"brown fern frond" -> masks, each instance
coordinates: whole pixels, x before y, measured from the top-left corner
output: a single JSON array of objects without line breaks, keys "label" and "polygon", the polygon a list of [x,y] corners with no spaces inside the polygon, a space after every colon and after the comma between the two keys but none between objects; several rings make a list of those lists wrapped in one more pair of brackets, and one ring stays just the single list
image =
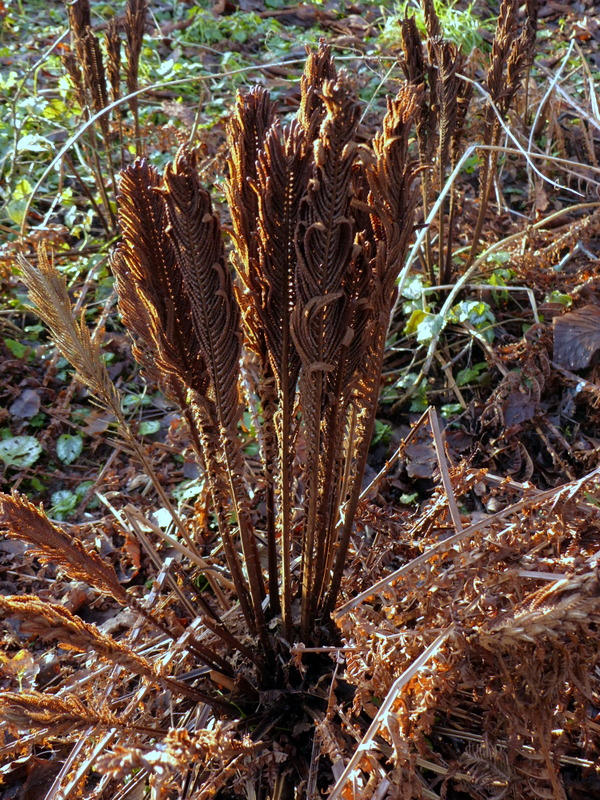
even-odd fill
[{"label": "brown fern frond", "polygon": [[465,60],[454,43],[443,40],[433,40],[431,50],[434,55],[432,61],[436,65],[437,85],[436,95],[439,103],[439,132],[438,169],[441,175],[440,186],[449,160],[452,140],[456,129],[458,117],[458,95],[462,81],[458,74],[462,71]]},{"label": "brown fern frond", "polygon": [[506,115],[514,97],[522,84],[524,74],[530,67],[533,61],[537,29],[540,0],[528,0],[526,4],[526,18],[519,36],[513,40],[506,63],[506,88],[500,104],[501,112]]},{"label": "brown fern frond", "polygon": [[[498,116],[505,118],[527,68],[532,61],[537,27],[539,0],[529,0],[526,4],[526,20],[520,35],[518,16],[519,0],[502,0],[491,53],[490,62],[486,77],[485,84],[489,97],[485,113],[483,140],[486,145],[495,146],[499,144],[502,127]],[[479,198],[479,210],[473,234],[473,241],[465,267],[468,268],[475,258],[484,222],[498,157],[497,151],[489,151],[484,155],[480,179]]]},{"label": "brown fern frond", "polygon": [[362,370],[360,386],[357,390],[357,409],[360,413],[356,428],[353,432],[353,455],[355,462],[352,468],[351,492],[346,504],[330,583],[324,605],[326,613],[332,613],[339,590],[346,560],[346,555],[359,496],[375,419],[386,333],[397,292],[396,279],[404,261],[412,233],[416,198],[414,184],[416,165],[408,156],[408,141],[412,122],[419,112],[423,89],[406,84],[394,100],[388,99],[388,110],[383,122],[383,130],[377,134],[373,142],[375,163],[367,167],[367,178],[370,190],[369,205],[373,210],[371,221],[375,243],[371,266],[372,276],[372,288],[369,293],[373,310],[372,331]]},{"label": "brown fern frond", "polygon": [[[306,636],[313,604],[318,602],[313,583],[324,578],[319,568],[323,558],[328,521],[325,517],[335,477],[327,473],[328,466],[332,467],[339,448],[339,433],[345,411],[327,390],[335,383],[334,395],[338,400],[343,363],[343,350],[349,343],[351,334],[346,323],[348,313],[347,276],[357,255],[351,212],[352,169],[355,153],[354,139],[358,118],[357,102],[345,76],[341,74],[336,82],[324,83],[322,96],[326,112],[315,144],[313,173],[306,198],[301,207],[297,238],[298,263],[296,277],[297,304],[292,317],[292,334],[302,362],[299,396],[306,442],[306,471],[307,477],[303,542],[302,589],[302,627]],[[331,417],[328,434],[324,435],[322,422]]]},{"label": "brown fern frond", "polygon": [[[123,414],[119,394],[101,358],[100,341],[90,335],[83,312],[79,322],[75,319],[65,280],[55,267],[42,242],[38,251],[38,263],[36,268],[21,256],[17,258],[22,269],[23,277],[36,311],[50,329],[54,341],[60,352],[74,366],[78,378],[90,391],[95,401],[115,417],[118,431],[127,445],[135,454],[152,482],[163,504],[170,512],[188,546],[195,549],[186,529],[173,508],[172,504],[137,438],[133,434]],[[208,578],[212,583],[214,577],[209,573]]]},{"label": "brown fern frond", "polygon": [[204,702],[221,710],[229,708],[228,704],[194,689],[175,679],[161,675],[152,664],[125,644],[102,632],[96,626],[84,622],[62,606],[45,602],[34,596],[0,596],[0,615],[5,618],[15,616],[21,620],[20,629],[25,634],[38,637],[43,641],[58,641],[62,646],[81,653],[93,652],[97,657],[110,663],[120,665],[134,674],[143,677],[156,686],[167,688],[179,695],[200,702]]},{"label": "brown fern frond", "polygon": [[295,302],[296,246],[296,229],[302,200],[306,192],[312,164],[312,155],[306,146],[304,130],[295,122],[282,130],[277,123],[272,126],[267,135],[257,163],[258,174],[254,186],[258,202],[257,253],[259,272],[255,297],[256,309],[264,334],[270,365],[275,378],[279,406],[276,422],[278,443],[278,466],[279,526],[282,538],[282,588],[285,623],[289,634],[291,621],[291,511],[293,503],[292,454],[292,419],[300,362],[291,334],[291,315]]},{"label": "brown fern frond", "polygon": [[442,32],[439,19],[435,9],[433,0],[421,0],[421,5],[423,10],[428,39],[438,39],[442,36]]},{"label": "brown fern frond", "polygon": [[76,39],[82,38],[89,29],[91,25],[91,13],[89,0],[75,0],[75,2],[69,3],[68,8],[70,29]]},{"label": "brown fern frond", "polygon": [[[105,68],[98,38],[89,29],[81,39],[81,46],[83,70],[87,87],[92,99],[92,109],[95,114],[108,106],[108,93]],[[108,136],[108,115],[104,114],[98,119],[104,136]]]},{"label": "brown fern frond", "polygon": [[21,732],[27,731],[33,728],[47,728],[52,735],[64,733],[74,728],[82,728],[91,726],[131,730],[155,735],[161,731],[150,727],[137,725],[119,718],[106,709],[97,709],[90,707],[89,703],[84,703],[74,694],[59,696],[34,691],[0,692],[0,718]]},{"label": "brown fern frond", "polygon": [[[127,0],[124,22],[124,26],[126,37],[126,55],[127,59],[126,82],[129,95],[138,91],[139,62],[146,20],[147,8],[147,0]],[[138,96],[130,98],[129,103],[134,120],[137,150],[139,154],[141,146],[138,105]]]},{"label": "brown fern frond", "polygon": [[155,169],[143,159],[122,172],[119,187],[119,223],[123,238],[112,257],[111,266],[116,278],[120,309],[124,323],[134,338],[134,355],[148,373],[161,384],[170,397],[185,405],[185,394],[188,388],[203,395],[208,391],[209,377],[201,347],[193,324],[190,304],[172,242],[165,234],[168,223],[165,201],[157,189],[162,184]]},{"label": "brown fern frond", "polygon": [[337,74],[331,54],[331,47],[321,44],[317,51],[310,51],[307,47],[307,59],[301,80],[301,103],[298,111],[297,118],[305,133],[306,142],[312,143],[316,137],[326,112],[321,96],[325,82],[335,82]]},{"label": "brown fern frond", "polygon": [[266,138],[257,163],[258,175],[254,185],[259,205],[257,239],[259,270],[258,290],[259,312],[267,341],[269,356],[280,392],[287,393],[288,404],[294,392],[300,366],[299,357],[290,338],[290,314],[295,302],[295,288],[294,281],[297,258],[294,243],[301,202],[306,192],[312,163],[306,148],[303,130],[296,122],[281,131],[278,123],[272,127]]},{"label": "brown fern frond", "polygon": [[107,70],[111,91],[112,102],[116,101],[120,96],[120,90],[121,68],[120,62],[121,56],[121,39],[119,35],[121,24],[117,17],[113,17],[108,23],[105,36],[107,55]]},{"label": "brown fern frond", "polygon": [[[228,562],[244,614],[251,625],[253,619],[240,560],[232,541],[228,522],[226,478],[220,456],[220,437],[215,408],[216,395],[212,389],[210,399],[211,376],[205,359],[206,341],[198,336],[189,294],[172,238],[167,235],[168,218],[165,198],[159,189],[163,184],[155,170],[144,161],[139,161],[122,173],[119,216],[123,239],[112,259],[112,267],[117,279],[120,308],[125,324],[134,337],[134,354],[143,367],[159,381],[184,410],[198,454],[206,461],[211,489]],[[222,260],[217,264],[226,280],[229,276],[223,264],[219,225],[213,229],[213,250],[206,251],[209,272],[214,256]],[[235,373],[228,392],[237,392],[238,353],[235,336],[226,343],[234,345],[233,358],[228,363]],[[237,421],[237,397],[233,394],[233,407],[229,413],[231,426]],[[212,288],[216,293],[219,289],[218,282]],[[214,578],[209,572],[208,578],[212,585]]]},{"label": "brown fern frond", "polygon": [[[402,67],[409,84],[421,92],[420,106],[415,118],[415,126],[421,171],[421,191],[423,206],[423,213],[426,219],[429,213],[431,177],[433,166],[434,153],[438,139],[439,104],[436,96],[438,80],[434,66],[425,58],[422,41],[414,16],[404,18],[401,24],[401,37],[403,56]],[[433,253],[430,232],[426,231],[424,246],[427,274],[432,286],[435,280]],[[427,43],[429,52],[431,52],[431,39]]]},{"label": "brown fern frond", "polygon": [[77,101],[83,110],[86,105],[85,88],[80,63],[74,52],[70,51],[62,55],[62,62],[75,90]]},{"label": "brown fern frond", "polygon": [[[269,359],[264,327],[259,317],[259,266],[257,254],[257,236],[258,200],[251,182],[256,179],[258,156],[266,134],[274,119],[275,106],[266,90],[256,87],[245,95],[238,95],[234,113],[230,119],[227,129],[229,152],[228,160],[229,174],[225,189],[232,220],[235,246],[232,259],[240,281],[237,294],[245,338],[245,347],[253,353],[257,361],[258,379],[254,390],[258,396],[264,421],[259,427],[263,464],[272,464],[276,461],[277,449],[274,421],[277,400],[272,367]],[[269,590],[271,611],[279,613],[279,605],[275,521],[275,473],[271,470],[264,470],[268,556]]]},{"label": "brown fern frond", "polygon": [[416,165],[408,156],[408,143],[411,125],[419,110],[423,90],[404,85],[395,99],[388,99],[387,113],[383,121],[383,130],[375,135],[373,146],[376,158],[375,164],[366,170],[370,189],[369,203],[373,208],[372,222],[377,241],[376,266],[375,272],[378,282],[378,298],[383,306],[380,310],[380,332],[385,336],[386,318],[395,300],[394,289],[397,276],[403,262],[412,232],[416,196],[413,184],[416,174]]},{"label": "brown fern frond", "polygon": [[238,94],[234,111],[228,123],[227,130],[229,153],[228,160],[229,176],[226,185],[226,195],[231,214],[236,248],[236,256],[240,261],[237,268],[247,290],[251,292],[256,291],[257,270],[255,245],[258,205],[256,194],[252,187],[251,182],[256,179],[257,160],[267,132],[273,122],[275,107],[267,91],[260,87],[256,87],[244,95]]},{"label": "brown fern frond", "polygon": [[79,322],[75,319],[67,290],[65,278],[60,274],[49,257],[44,242],[38,250],[38,263],[36,268],[23,257],[19,255],[19,262],[28,291],[37,313],[51,330],[52,336],[60,352],[74,367],[79,378],[103,406],[118,418],[122,418],[119,396],[101,358],[100,342],[92,338],[82,313]]},{"label": "brown fern frond", "polygon": [[489,67],[486,77],[486,88],[493,102],[498,104],[506,88],[505,77],[506,65],[514,43],[518,36],[518,10],[519,4],[518,0],[502,0],[500,5],[499,14],[493,41]]},{"label": "brown fern frond", "polygon": [[88,583],[100,591],[110,595],[123,605],[128,605],[128,594],[120,583],[114,570],[109,564],[105,563],[95,551],[87,549],[80,540],[67,534],[64,530],[54,525],[46,516],[41,509],[29,502],[26,497],[15,494],[11,496],[0,492],[0,532],[33,545],[32,554],[44,563],[52,564],[62,569],[69,574],[71,578]]},{"label": "brown fern frond", "polygon": [[167,206],[171,237],[184,287],[189,300],[196,339],[201,350],[210,376],[211,392],[220,424],[228,436],[234,436],[241,411],[239,391],[240,329],[240,313],[234,298],[233,285],[226,263],[219,219],[213,212],[209,193],[200,186],[194,155],[181,149],[174,166],[169,165],[165,171],[163,195]]},{"label": "brown fern frond", "polygon": [[161,775],[170,777],[176,774],[185,774],[191,763],[199,767],[199,771],[213,766],[213,772],[221,773],[233,759],[241,755],[251,756],[265,745],[253,742],[248,738],[239,739],[221,723],[216,723],[214,730],[199,730],[191,733],[183,728],[171,729],[164,737],[159,748],[115,746],[98,760],[97,765],[98,770],[115,778],[121,778],[131,774],[131,770],[144,769],[151,773],[159,770]]},{"label": "brown fern frond", "polygon": [[[237,424],[241,413],[239,387],[241,346],[240,311],[235,299],[231,277],[226,262],[219,220],[213,212],[209,194],[201,187],[193,154],[181,149],[174,166],[167,166],[164,180],[165,188],[163,192],[167,206],[170,225],[169,231],[190,303],[192,319],[210,377],[209,397],[214,409],[217,439],[205,444],[216,458],[216,448],[221,449],[240,531],[253,606],[253,614],[264,646],[268,649],[262,602],[266,594],[254,535],[251,529],[247,507],[247,499],[243,485],[244,468],[237,432]],[[229,545],[228,560],[236,558]],[[204,417],[209,412],[205,403]]]},{"label": "brown fern frond", "polygon": [[[103,561],[95,551],[86,548],[81,541],[53,524],[42,511],[31,503],[24,496],[0,494],[0,532],[33,545],[32,554],[44,563],[53,565],[61,569],[73,579],[82,581],[111,596],[123,606],[132,608],[156,629],[173,639],[177,638],[173,631],[161,620],[145,608],[135,596],[126,591],[119,581],[113,567]],[[198,651],[206,665],[224,670],[228,669],[227,663],[207,648],[193,641],[189,645]],[[224,638],[227,632],[221,632],[220,626],[213,625],[213,629]]]},{"label": "brown fern frond", "polygon": [[600,622],[600,582],[595,572],[577,575],[561,580],[530,595],[522,605],[516,607],[478,632],[477,637],[480,644],[487,649],[499,649],[506,650],[518,647],[524,643],[535,643],[547,638],[554,639],[576,636],[581,626],[596,625]]}]

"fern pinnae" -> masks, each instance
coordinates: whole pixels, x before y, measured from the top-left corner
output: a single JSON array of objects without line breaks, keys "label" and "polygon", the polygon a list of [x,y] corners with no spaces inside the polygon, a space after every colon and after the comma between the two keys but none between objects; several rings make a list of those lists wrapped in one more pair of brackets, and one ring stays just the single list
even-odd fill
[{"label": "fern pinnae", "polygon": [[[277,449],[274,419],[277,404],[272,367],[269,357],[264,325],[260,317],[260,268],[257,249],[258,199],[251,183],[256,179],[259,153],[274,119],[275,106],[266,90],[256,87],[245,95],[238,94],[234,113],[227,126],[229,151],[228,164],[229,174],[225,189],[231,215],[235,246],[232,258],[239,279],[238,300],[241,309],[246,348],[256,356],[259,376],[256,382],[256,391],[262,407],[263,423],[256,426],[259,436],[263,467],[262,473],[266,488],[265,493],[269,597],[271,613],[276,614],[280,612],[276,539],[275,478],[274,472],[265,466],[276,463]],[[248,404],[252,408],[254,404],[249,397]]]},{"label": "fern pinnae", "polygon": [[299,209],[307,187],[311,164],[311,153],[306,147],[303,129],[295,122],[282,130],[276,122],[268,132],[257,162],[257,176],[254,186],[258,202],[257,249],[260,274],[257,312],[263,326],[269,357],[277,386],[279,407],[276,422],[278,442],[278,467],[279,527],[281,531],[281,546],[283,617],[287,637],[291,637],[291,598],[292,584],[291,561],[292,550],[291,521],[294,487],[293,475],[292,420],[300,360],[291,336],[291,314],[295,301],[295,276],[297,260],[295,238]]},{"label": "fern pinnae", "polygon": [[326,444],[323,440],[321,427],[326,401],[326,374],[339,366],[340,351],[346,332],[340,322],[344,314],[347,301],[344,290],[344,278],[354,253],[353,223],[350,215],[351,193],[351,171],[355,152],[354,137],[358,120],[358,105],[345,76],[341,74],[336,83],[326,82],[323,87],[323,100],[326,110],[318,138],[315,142],[313,176],[300,212],[301,218],[297,233],[298,263],[296,282],[297,305],[293,313],[292,332],[302,363],[299,400],[303,412],[306,443],[307,478],[303,546],[302,583],[302,632],[307,636],[314,604],[315,558],[315,547],[320,548],[323,535],[323,499],[329,490],[326,485],[323,469],[330,456],[322,449],[335,440],[335,436]]},{"label": "fern pinnae", "polygon": [[85,653],[92,652],[109,663],[121,665],[133,673],[146,679],[155,685],[167,688],[180,695],[225,711],[231,710],[229,704],[198,690],[193,689],[177,679],[164,676],[145,658],[141,656],[126,644],[99,630],[96,626],[82,621],[63,606],[46,602],[35,596],[0,596],[0,614],[3,618],[14,616],[22,620],[21,625],[22,631],[38,637],[43,641],[57,641],[73,650]]},{"label": "fern pinnae", "polygon": [[48,728],[50,735],[56,735],[74,728],[93,726],[101,728],[105,727],[129,730],[154,736],[162,734],[159,729],[124,721],[106,709],[95,709],[81,702],[75,694],[59,696],[30,690],[21,692],[0,692],[0,718],[21,732],[33,728]]},{"label": "fern pinnae", "polygon": [[241,345],[240,314],[226,262],[218,217],[213,213],[209,194],[200,185],[193,156],[181,150],[174,167],[166,167],[164,195],[169,215],[170,232],[190,303],[192,317],[211,379],[210,391],[213,395],[216,431],[221,443],[228,481],[239,527],[256,627],[265,651],[270,649],[262,607],[265,591],[255,538],[242,485],[244,465],[237,433],[237,424],[241,414],[239,384]]},{"label": "fern pinnae", "polygon": [[[86,548],[82,542],[51,522],[41,509],[37,508],[24,497],[17,494],[9,495],[0,493],[0,531],[13,538],[27,542],[33,546],[33,553],[41,562],[59,567],[72,579],[85,582],[116,600],[122,607],[134,609],[152,627],[173,640],[178,639],[172,629],[141,603],[139,599],[125,590],[119,581],[114,568],[101,559],[95,551]],[[207,665],[226,671],[229,663],[192,638],[189,647],[196,651]]]},{"label": "fern pinnae", "polygon": [[310,146],[318,135],[319,129],[326,113],[322,98],[323,85],[328,81],[335,82],[337,73],[331,54],[331,47],[322,44],[316,51],[312,51],[307,48],[307,58],[301,81],[301,98],[300,107],[297,114],[297,119],[304,131],[306,141]]},{"label": "fern pinnae", "polygon": [[185,526],[179,517],[138,440],[134,435],[122,411],[119,395],[101,358],[100,340],[91,336],[83,313],[79,321],[75,317],[67,290],[65,278],[57,270],[47,252],[45,244],[41,244],[38,250],[38,261],[37,268],[21,256],[18,257],[24,281],[36,311],[50,329],[54,342],[61,353],[73,366],[79,379],[90,391],[95,402],[115,417],[118,431],[123,441],[139,461],[152,483],[164,507],[168,510],[187,545],[192,550],[196,549]]},{"label": "fern pinnae", "polygon": [[184,290],[183,278],[177,264],[175,250],[171,241],[165,234],[168,223],[165,201],[158,191],[162,181],[155,169],[142,160],[125,170],[121,176],[119,198],[119,223],[123,239],[112,256],[111,265],[116,278],[120,309],[124,324],[133,336],[134,354],[147,373],[161,384],[167,395],[179,401],[188,389],[204,394],[208,388],[209,376],[203,354],[191,318],[190,302]]},{"label": "fern pinnae", "polygon": [[372,220],[375,243],[371,266],[372,282],[371,301],[373,305],[373,329],[357,390],[358,394],[357,403],[361,411],[354,455],[356,461],[350,495],[345,505],[343,518],[339,525],[339,534],[329,590],[323,605],[323,614],[332,614],[341,584],[348,548],[375,421],[386,335],[390,317],[397,293],[396,278],[405,258],[412,233],[416,196],[413,184],[416,176],[416,165],[408,157],[408,141],[411,123],[419,111],[423,89],[406,84],[394,100],[388,99],[388,110],[383,122],[383,130],[376,135],[373,144],[375,162],[366,169],[370,191],[369,206],[373,209]]},{"label": "fern pinnae", "polygon": [[[128,93],[132,96],[138,89],[138,80],[139,64],[147,13],[147,0],[127,0],[124,22],[124,26],[126,37],[126,51],[127,59],[126,82]],[[139,121],[138,97],[134,96],[129,99],[129,105],[134,119],[136,146],[137,153],[141,155],[141,135]]]}]

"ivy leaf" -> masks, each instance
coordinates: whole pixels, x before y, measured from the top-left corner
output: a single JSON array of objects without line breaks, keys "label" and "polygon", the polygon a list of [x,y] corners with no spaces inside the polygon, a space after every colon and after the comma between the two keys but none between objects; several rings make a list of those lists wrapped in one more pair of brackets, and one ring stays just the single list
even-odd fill
[{"label": "ivy leaf", "polygon": [[156,433],[160,428],[160,420],[148,420],[140,423],[139,428],[139,434],[143,436],[151,435]]},{"label": "ivy leaf", "polygon": [[57,456],[63,463],[68,465],[75,461],[81,453],[83,448],[83,440],[81,436],[65,434],[60,436],[57,442],[56,449]]},{"label": "ivy leaf", "polygon": [[35,437],[26,435],[21,435],[8,438],[0,441],[0,458],[7,466],[21,469],[30,467],[35,464],[42,452],[42,447]]}]

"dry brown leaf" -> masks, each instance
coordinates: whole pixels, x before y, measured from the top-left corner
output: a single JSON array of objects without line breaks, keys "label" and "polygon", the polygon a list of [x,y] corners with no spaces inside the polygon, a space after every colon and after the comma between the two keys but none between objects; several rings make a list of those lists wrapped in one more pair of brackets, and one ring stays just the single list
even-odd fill
[{"label": "dry brown leaf", "polygon": [[594,305],[588,305],[554,319],[554,351],[553,360],[562,367],[571,370],[580,370],[589,366],[595,354],[600,348],[600,306]]}]

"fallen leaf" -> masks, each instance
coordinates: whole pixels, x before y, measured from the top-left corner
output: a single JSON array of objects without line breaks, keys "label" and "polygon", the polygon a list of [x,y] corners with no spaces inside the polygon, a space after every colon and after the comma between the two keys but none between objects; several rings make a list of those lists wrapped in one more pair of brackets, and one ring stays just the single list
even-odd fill
[{"label": "fallen leaf", "polygon": [[600,306],[594,305],[588,305],[579,309],[554,318],[554,349],[553,360],[562,367],[571,370],[580,370],[589,366],[594,355],[600,348]]},{"label": "fallen leaf", "polygon": [[503,412],[504,422],[507,428],[511,428],[533,418],[536,410],[536,405],[530,398],[518,391],[514,391],[509,394],[503,405]]},{"label": "fallen leaf", "polygon": [[37,391],[30,389],[24,389],[12,404],[9,409],[11,415],[16,418],[21,419],[26,419],[31,418],[36,415],[39,411],[41,403],[41,399]]},{"label": "fallen leaf", "polygon": [[434,447],[430,444],[417,442],[406,446],[405,451],[407,462],[407,472],[410,478],[420,478],[431,479],[437,466],[437,459]]}]

